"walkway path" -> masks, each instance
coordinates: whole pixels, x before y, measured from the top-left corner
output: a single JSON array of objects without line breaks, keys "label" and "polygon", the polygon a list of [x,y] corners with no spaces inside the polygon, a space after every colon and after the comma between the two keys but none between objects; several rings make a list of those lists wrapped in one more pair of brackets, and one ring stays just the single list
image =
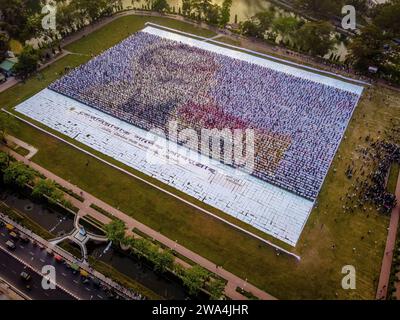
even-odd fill
[{"label": "walkway path", "polygon": [[85,200],[84,203],[72,197],[68,197],[74,206],[80,209],[79,215],[87,214],[104,223],[110,222],[110,219],[99,212],[91,208],[89,204],[93,204],[107,211],[118,219],[124,221],[130,233],[132,229],[136,228],[145,234],[193,261],[204,268],[220,276],[228,281],[225,292],[228,297],[235,299],[246,300],[244,296],[235,291],[237,287],[245,287],[246,291],[250,292],[255,296],[263,300],[274,300],[275,298],[244,280],[216,265],[212,262],[181,245],[175,241],[168,238],[163,235],[122,212],[76,186],[56,175],[44,168],[2,145],[0,149],[9,153],[17,160],[23,162],[48,178],[53,180],[64,187],[71,190],[77,194],[82,195]]},{"label": "walkway path", "polygon": [[395,248],[398,227],[400,214],[400,173],[399,175],[396,190],[397,205],[393,210],[391,216],[388,233],[386,246],[385,251],[383,258],[380,277],[378,286],[377,290],[376,299],[383,300],[387,298],[387,293],[388,289],[392,263],[393,256],[393,252]]},{"label": "walkway path", "polygon": [[1,110],[25,123],[50,136],[57,139],[70,146],[110,166],[115,169],[140,181],[174,198],[196,209],[197,210],[225,223],[234,228],[272,247],[278,251],[286,254],[298,260],[301,260],[301,257],[294,253],[277,245],[270,241],[247,230],[248,229],[243,228],[238,225],[227,220],[218,215],[213,213],[206,209],[197,205],[190,201],[185,199],[178,195],[165,189],[162,187],[151,182],[150,181],[122,168],[121,167],[106,160],[101,157],[94,154],[82,148],[71,142],[70,142],[55,134],[50,132],[26,119],[19,116],[3,108]]},{"label": "walkway path", "polygon": [[[96,235],[81,229],[79,221],[82,216],[79,213],[75,215],[74,222],[74,229],[69,233],[63,236],[59,237],[49,240],[50,244],[56,245],[62,242],[67,239],[75,243],[80,247],[82,255],[82,263],[88,264],[88,252],[86,244],[90,240],[101,242],[106,242],[109,240],[104,236]],[[72,202],[76,204],[76,199],[70,196],[66,197],[68,201]]]},{"label": "walkway path", "polygon": [[15,137],[8,135],[7,134],[5,138],[7,142],[11,142],[27,150],[28,150],[29,153],[26,155],[24,156],[28,159],[31,159],[38,151],[38,149]]},{"label": "walkway path", "polygon": [[[120,294],[128,299],[137,300],[139,295],[120,285],[111,279],[105,276],[99,272],[93,269],[85,263],[78,261],[75,257],[65,250],[58,246],[53,245],[48,241],[40,237],[31,231],[22,226],[11,219],[6,215],[0,212],[0,216],[1,220],[14,226],[19,232],[24,234],[27,236],[41,248],[45,248],[56,255],[60,255],[66,262],[76,264],[82,269],[94,277],[98,279],[108,286],[116,290]],[[70,294],[74,296],[71,292]]]}]

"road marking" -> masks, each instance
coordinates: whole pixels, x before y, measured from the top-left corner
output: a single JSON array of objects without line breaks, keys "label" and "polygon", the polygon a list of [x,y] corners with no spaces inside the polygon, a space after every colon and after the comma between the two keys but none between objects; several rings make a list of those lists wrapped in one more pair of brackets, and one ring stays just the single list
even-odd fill
[{"label": "road marking", "polygon": [[[14,254],[8,250],[6,249],[1,245],[0,244],[0,249],[7,254],[8,254],[21,263],[35,272],[40,276],[42,277],[43,275],[36,269]],[[58,287],[68,294],[74,298],[78,300],[82,300],[79,297],[69,291],[59,284],[57,284],[57,288]]]},{"label": "road marking", "polygon": [[13,288],[13,291],[17,292],[18,294],[27,300],[32,300],[29,296],[21,291],[6,280],[2,278],[1,277],[2,282],[6,283],[9,287]]}]

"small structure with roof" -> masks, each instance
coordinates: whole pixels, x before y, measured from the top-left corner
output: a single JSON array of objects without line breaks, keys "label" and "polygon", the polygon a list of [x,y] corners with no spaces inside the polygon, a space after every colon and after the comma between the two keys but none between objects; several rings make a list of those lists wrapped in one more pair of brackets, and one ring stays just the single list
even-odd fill
[{"label": "small structure with roof", "polygon": [[14,65],[18,62],[18,58],[14,58],[8,58],[4,60],[4,61],[0,63],[0,71],[4,76],[9,77],[13,75],[13,69]]}]

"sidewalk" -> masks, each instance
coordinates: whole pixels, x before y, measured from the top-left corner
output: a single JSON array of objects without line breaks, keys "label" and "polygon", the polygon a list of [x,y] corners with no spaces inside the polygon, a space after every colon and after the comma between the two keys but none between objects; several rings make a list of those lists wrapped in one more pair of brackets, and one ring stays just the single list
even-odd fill
[{"label": "sidewalk", "polygon": [[70,189],[78,195],[82,195],[85,200],[83,202],[71,197],[68,198],[74,206],[80,209],[79,214],[81,216],[85,214],[89,215],[103,223],[109,223],[110,219],[94,209],[90,208],[90,204],[94,204],[102,208],[121,220],[124,221],[130,233],[133,228],[136,228],[147,235],[184,256],[206,269],[220,276],[228,281],[225,292],[228,297],[238,300],[246,300],[247,298],[236,291],[236,287],[241,287],[245,286],[246,291],[250,292],[255,296],[262,300],[275,300],[276,298],[254,286],[246,281],[227,271],[201,256],[147,226],[143,224],[106,203],[56,175],[44,168],[2,145],[0,149],[9,153],[17,160],[23,162],[27,165],[66,188]]},{"label": "sidewalk", "polygon": [[382,263],[381,271],[377,290],[376,299],[381,300],[385,300],[387,297],[387,292],[388,288],[393,256],[393,252],[395,248],[398,227],[400,214],[400,174],[397,181],[396,193],[397,205],[393,210],[391,216],[388,233],[386,245]]}]

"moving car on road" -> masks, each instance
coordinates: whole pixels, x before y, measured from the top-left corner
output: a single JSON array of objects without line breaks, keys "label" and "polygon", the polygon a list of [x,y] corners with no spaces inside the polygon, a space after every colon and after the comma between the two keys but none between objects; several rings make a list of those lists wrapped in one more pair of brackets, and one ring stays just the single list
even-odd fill
[{"label": "moving car on road", "polygon": [[7,248],[11,250],[14,250],[16,247],[14,242],[10,240],[9,239],[6,243]]}]

